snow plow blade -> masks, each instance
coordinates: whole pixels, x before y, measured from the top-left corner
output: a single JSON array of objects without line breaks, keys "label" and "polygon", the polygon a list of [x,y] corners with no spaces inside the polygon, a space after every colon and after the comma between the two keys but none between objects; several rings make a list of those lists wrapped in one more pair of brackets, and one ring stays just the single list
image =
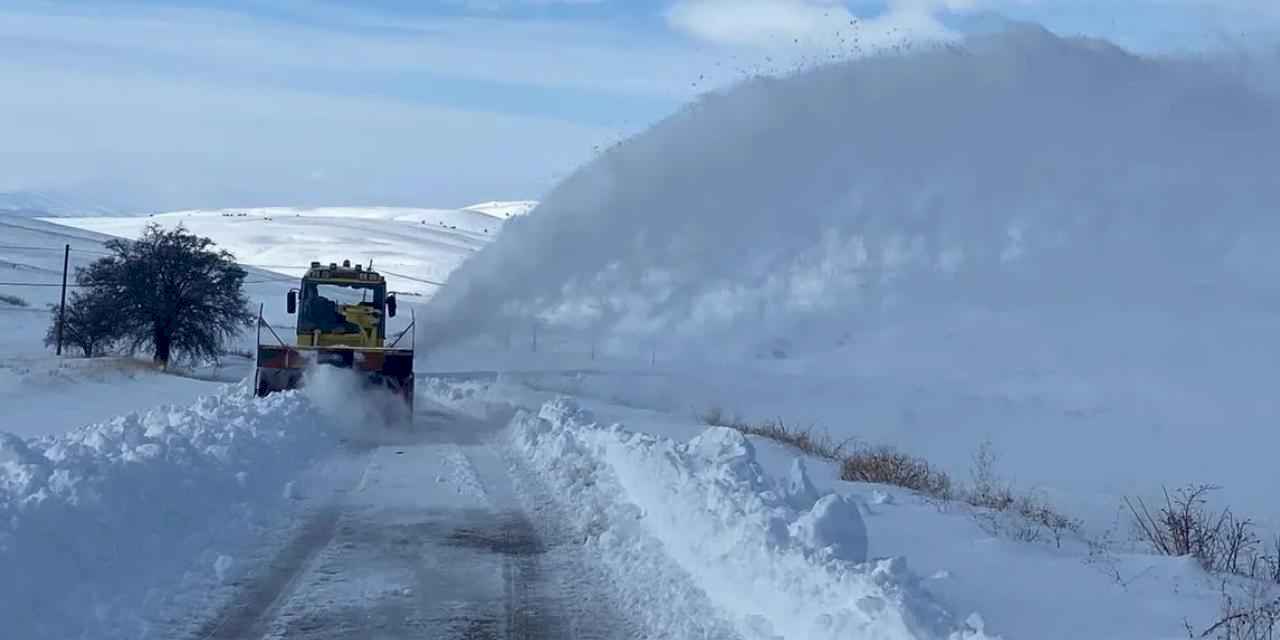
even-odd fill
[{"label": "snow plow blade", "polygon": [[305,372],[311,366],[326,365],[366,372],[366,386],[382,388],[400,397],[412,412],[414,383],[413,370],[413,351],[408,349],[335,347],[258,346],[255,394],[262,398],[274,392],[300,388],[305,385]]}]

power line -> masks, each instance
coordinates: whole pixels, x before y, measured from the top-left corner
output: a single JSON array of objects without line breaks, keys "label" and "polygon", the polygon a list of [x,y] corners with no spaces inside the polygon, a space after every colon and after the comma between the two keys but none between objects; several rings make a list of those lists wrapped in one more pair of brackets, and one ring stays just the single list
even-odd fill
[{"label": "power line", "polygon": [[[53,247],[22,245],[0,244],[0,249],[21,250],[50,251],[63,252],[65,247]],[[27,286],[32,287],[55,286],[62,286],[58,283],[0,282],[0,285],[9,286]],[[272,277],[262,280],[246,281],[241,284],[260,284],[275,281],[293,281],[294,277],[281,274],[276,277]],[[112,252],[88,249],[78,249],[73,247],[70,251],[75,252],[109,256],[114,256]],[[247,263],[236,263],[241,266],[260,267],[268,265],[255,265]],[[72,284],[68,283],[68,287],[81,287],[86,285]],[[280,266],[276,268],[286,268]]]},{"label": "power line", "polygon": [[380,272],[389,275],[417,282],[443,287],[446,283],[406,275],[381,269],[379,269]]},{"label": "power line", "polygon": [[[17,245],[0,245],[0,249],[25,250],[54,251],[62,252],[65,249],[61,247],[46,247]],[[73,248],[72,251],[76,252],[103,255],[115,255],[109,252],[89,249],[79,249]]]},{"label": "power line", "polygon": [[[61,287],[61,283],[35,283],[13,282],[0,282],[0,286],[14,286],[37,287]],[[87,285],[67,283],[67,287],[86,287],[90,285]]]},{"label": "power line", "polygon": [[[31,287],[61,287],[61,283],[44,283],[22,282],[0,282],[0,286]],[[275,280],[261,280],[245,281],[241,283],[245,285],[271,283],[282,281],[293,281],[289,278]],[[69,283],[65,286],[69,288],[76,287],[84,288],[94,286],[83,284]]]}]

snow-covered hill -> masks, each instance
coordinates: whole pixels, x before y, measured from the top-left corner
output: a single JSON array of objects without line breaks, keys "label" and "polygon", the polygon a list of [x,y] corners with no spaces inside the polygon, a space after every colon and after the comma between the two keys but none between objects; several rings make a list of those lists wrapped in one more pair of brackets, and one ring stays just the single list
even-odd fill
[{"label": "snow-covered hill", "polygon": [[188,210],[137,217],[108,217],[58,218],[57,223],[120,237],[136,237],[150,223],[170,228],[181,224],[191,231],[211,238],[221,247],[231,251],[241,263],[292,277],[300,277],[311,261],[371,263],[391,280],[393,290],[429,297],[458,265],[496,237],[505,222],[500,216],[475,209],[436,209],[389,207],[324,207],[314,208],[264,207],[209,210]]}]

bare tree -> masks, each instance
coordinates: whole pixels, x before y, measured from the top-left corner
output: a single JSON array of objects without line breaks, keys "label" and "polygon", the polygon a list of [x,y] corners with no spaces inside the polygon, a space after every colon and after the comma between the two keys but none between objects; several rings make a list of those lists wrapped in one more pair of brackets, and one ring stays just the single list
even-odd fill
[{"label": "bare tree", "polygon": [[217,357],[226,341],[251,323],[253,318],[242,290],[245,272],[225,250],[214,251],[212,240],[189,233],[182,226],[168,232],[153,223],[147,227],[142,237],[136,241],[112,240],[104,245],[113,255],[99,259],[86,268],[77,271],[77,280],[95,296],[111,301],[117,328],[133,350],[149,349],[156,362],[166,366],[176,352],[191,357]]}]

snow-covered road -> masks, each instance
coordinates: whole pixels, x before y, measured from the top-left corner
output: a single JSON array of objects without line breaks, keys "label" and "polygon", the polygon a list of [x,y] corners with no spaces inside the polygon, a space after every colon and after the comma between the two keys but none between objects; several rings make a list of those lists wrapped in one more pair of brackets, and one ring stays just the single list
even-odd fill
[{"label": "snow-covered road", "polygon": [[[223,609],[211,613],[194,636],[198,638],[626,638],[640,635],[609,602],[607,585],[572,540],[563,535],[547,509],[526,512],[511,475],[520,473],[490,440],[503,425],[436,411],[418,412],[413,438],[371,445],[356,443],[351,455],[326,462],[322,482],[293,488],[313,506],[266,562],[247,568],[237,580],[237,593]],[[518,482],[527,489],[528,477]]]}]

